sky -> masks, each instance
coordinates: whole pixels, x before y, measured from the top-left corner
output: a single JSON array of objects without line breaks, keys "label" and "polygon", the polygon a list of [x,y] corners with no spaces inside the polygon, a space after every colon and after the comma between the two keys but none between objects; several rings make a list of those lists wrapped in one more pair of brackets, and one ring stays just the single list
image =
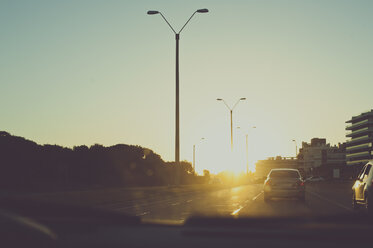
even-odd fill
[{"label": "sky", "polygon": [[[146,15],[147,10],[160,10],[175,29],[179,30],[196,9],[208,7],[209,13],[195,15],[180,35],[180,133],[181,159],[192,161],[193,145],[196,144],[196,170],[208,169],[212,172],[227,170],[245,170],[245,134],[248,134],[250,168],[253,169],[256,160],[278,155],[294,157],[296,139],[298,146],[314,137],[326,138],[331,145],[346,141],[345,121],[372,108],[373,28],[373,1],[316,0],[304,1],[267,0],[197,1],[116,1],[112,0],[18,1],[0,0],[0,129],[42,144],[56,144],[65,146],[102,144],[107,146],[122,143],[149,147],[168,161],[174,160],[175,116],[175,36],[160,15]],[[215,98],[223,98],[231,107],[240,97],[247,97],[233,110],[234,140],[234,154],[230,153],[230,122],[228,108]]]}]

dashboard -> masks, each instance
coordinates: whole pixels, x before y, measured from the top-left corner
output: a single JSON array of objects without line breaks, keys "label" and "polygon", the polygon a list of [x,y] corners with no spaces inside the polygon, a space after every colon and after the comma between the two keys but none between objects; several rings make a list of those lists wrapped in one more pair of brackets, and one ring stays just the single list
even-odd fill
[{"label": "dashboard", "polygon": [[121,214],[93,209],[59,206],[48,206],[42,205],[38,207],[29,203],[15,209],[11,213],[3,203],[0,215],[0,247],[138,247],[290,247],[349,247],[357,245],[371,245],[371,235],[373,230],[372,217],[364,214],[352,214],[340,216],[314,217],[241,218],[227,217],[191,217],[182,225],[174,224],[163,221],[146,222],[137,217],[127,216]]}]

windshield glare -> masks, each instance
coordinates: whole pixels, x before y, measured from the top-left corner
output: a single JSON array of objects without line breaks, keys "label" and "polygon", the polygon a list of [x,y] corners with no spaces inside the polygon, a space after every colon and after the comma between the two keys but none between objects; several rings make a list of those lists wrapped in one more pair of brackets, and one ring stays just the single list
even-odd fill
[{"label": "windshield glare", "polygon": [[[74,0],[54,1],[2,1],[0,7],[0,209],[12,200],[22,203],[26,210],[31,201],[40,202],[40,212],[63,216],[63,206],[90,208],[134,216],[147,221],[169,221],[183,223],[192,216],[221,216],[230,218],[344,215],[369,212],[372,207],[372,165],[366,166],[373,158],[373,111],[372,107],[373,77],[373,1],[296,1],[278,0],[256,1],[180,1],[170,4],[165,1],[78,1]],[[42,203],[52,203],[62,207],[60,211],[44,211]],[[17,212],[16,208],[3,210]]]}]

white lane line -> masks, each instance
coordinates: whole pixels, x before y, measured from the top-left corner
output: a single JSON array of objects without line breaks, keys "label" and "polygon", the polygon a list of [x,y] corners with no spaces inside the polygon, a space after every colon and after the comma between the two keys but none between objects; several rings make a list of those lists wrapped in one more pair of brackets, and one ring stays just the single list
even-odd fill
[{"label": "white lane line", "polygon": [[263,191],[259,193],[259,194],[252,198],[252,201],[257,201],[255,200],[263,194]]},{"label": "white lane line", "polygon": [[231,215],[236,215],[242,210],[243,206],[239,206],[241,207],[237,209],[238,210],[233,211]]},{"label": "white lane line", "polygon": [[149,211],[144,211],[146,212],[143,212],[135,215],[138,216],[142,216],[146,215],[150,213]]},{"label": "white lane line", "polygon": [[[233,216],[234,216],[238,214],[244,207],[245,206],[241,206],[230,214]],[[262,192],[259,193],[259,194],[252,198],[252,201],[254,201],[264,193]],[[247,200],[243,203],[246,203],[243,205],[247,205],[249,202],[249,200]]]},{"label": "white lane line", "polygon": [[319,198],[322,200],[323,200],[329,203],[344,209],[352,212],[354,211],[352,209],[345,206],[339,203],[324,197],[314,192],[307,190],[306,191],[306,192]]}]

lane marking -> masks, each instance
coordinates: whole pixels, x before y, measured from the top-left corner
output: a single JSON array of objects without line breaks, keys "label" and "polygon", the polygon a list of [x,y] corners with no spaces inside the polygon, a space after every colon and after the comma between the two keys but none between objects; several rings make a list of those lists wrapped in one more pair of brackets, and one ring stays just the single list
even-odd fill
[{"label": "lane marking", "polygon": [[306,191],[306,192],[319,198],[322,200],[323,200],[329,203],[344,209],[352,212],[354,211],[352,209],[345,206],[335,201],[329,199],[322,196],[317,193],[307,190]]},{"label": "lane marking", "polygon": [[150,213],[150,211],[146,211],[138,214],[135,215],[138,216],[142,216],[146,215]]},{"label": "lane marking", "polygon": [[252,198],[252,201],[256,201],[256,199],[260,197],[263,193],[263,191],[259,193],[259,194]]},{"label": "lane marking", "polygon": [[[241,206],[230,214],[233,215],[231,216],[237,215],[244,207],[245,206]],[[258,198],[263,194],[263,192],[262,190],[259,194],[254,197],[253,197],[251,202],[255,201]],[[244,205],[248,205],[246,204],[250,203],[250,200],[248,199],[249,200],[245,200]]]},{"label": "lane marking", "polygon": [[243,208],[243,206],[239,206],[241,207],[239,208],[233,212],[232,213],[231,215],[237,215]]},{"label": "lane marking", "polygon": [[[142,198],[133,199],[129,197],[128,200],[123,200],[119,202],[113,203],[102,203],[97,206],[101,208],[122,211],[128,211],[133,209],[144,208],[149,208],[156,207],[160,205],[164,205],[164,204],[172,206],[180,205],[181,204],[172,204],[172,201],[178,198],[177,201],[181,198],[193,197],[193,199],[186,202],[197,201],[200,199],[204,199],[204,194],[206,193],[210,194],[214,194],[221,191],[228,191],[233,189],[245,187],[246,186],[241,186],[237,187],[231,187],[218,189],[210,191],[202,191],[190,190],[183,192],[175,194],[177,195],[166,192],[165,199],[158,200],[158,198],[154,199],[147,199],[146,197]],[[130,193],[133,190],[129,190]],[[180,200],[183,201],[183,199]]]}]

